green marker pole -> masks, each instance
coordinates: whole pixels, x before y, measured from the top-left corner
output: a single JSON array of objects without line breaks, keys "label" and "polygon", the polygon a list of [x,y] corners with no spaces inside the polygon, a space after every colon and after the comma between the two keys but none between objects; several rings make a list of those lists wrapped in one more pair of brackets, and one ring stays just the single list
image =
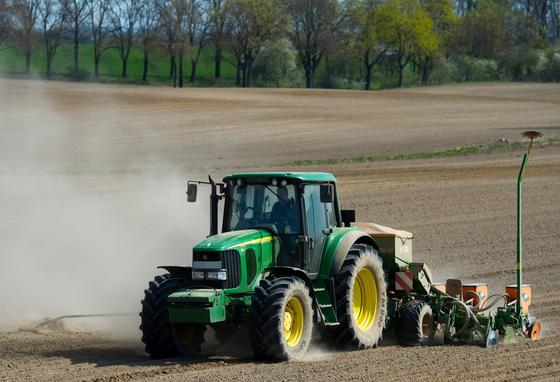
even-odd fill
[{"label": "green marker pole", "polygon": [[517,180],[517,250],[516,269],[517,283],[516,316],[519,321],[521,321],[522,309],[521,305],[522,293],[522,253],[523,249],[522,240],[522,182],[524,171],[528,161],[534,139],[540,138],[543,134],[537,131],[527,131],[522,134],[523,137],[530,139],[530,141],[527,152],[523,157]]},{"label": "green marker pole", "polygon": [[517,254],[516,265],[517,287],[516,312],[516,315],[519,320],[521,319],[522,277],[522,207],[522,180],[525,168],[528,161],[528,153],[524,154],[518,176],[517,185]]}]

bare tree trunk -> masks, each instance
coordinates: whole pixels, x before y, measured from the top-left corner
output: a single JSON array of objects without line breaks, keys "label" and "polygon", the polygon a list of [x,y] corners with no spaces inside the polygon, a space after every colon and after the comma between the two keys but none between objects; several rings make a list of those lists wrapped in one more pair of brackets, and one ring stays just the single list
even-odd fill
[{"label": "bare tree trunk", "polygon": [[196,73],[197,65],[198,62],[194,60],[191,60],[191,72],[189,81],[190,83],[194,83],[196,77]]},{"label": "bare tree trunk", "polygon": [[123,57],[122,60],[122,78],[126,78],[127,76],[127,67],[128,57]]},{"label": "bare tree trunk", "polygon": [[242,81],[241,85],[243,88],[247,87],[247,63],[245,63],[242,68]]},{"label": "bare tree trunk", "polygon": [[251,87],[252,67],[253,61],[251,60],[246,60],[245,65],[245,80],[244,87],[249,88]]},{"label": "bare tree trunk", "polygon": [[74,45],[74,76],[78,76],[79,66],[79,26],[78,22],[75,22],[74,29],[73,39]]},{"label": "bare tree trunk", "polygon": [[373,65],[366,62],[365,65],[365,81],[364,90],[371,90],[371,82]]},{"label": "bare tree trunk", "polygon": [[170,68],[169,77],[172,78],[175,76],[176,62],[176,60],[175,55],[171,54],[170,57]]},{"label": "bare tree trunk", "polygon": [[148,74],[149,58],[148,53],[145,49],[144,51],[143,68],[143,74],[142,78],[143,82],[147,82]]},{"label": "bare tree trunk", "polygon": [[[244,84],[245,81],[244,79],[245,77],[244,69],[242,74],[242,66],[241,62],[238,62],[237,65],[236,80],[236,84],[237,86],[241,86],[242,84],[242,79]],[[243,79],[242,77],[243,75]]]},{"label": "bare tree trunk", "polygon": [[49,36],[46,40],[45,44],[45,48],[46,70],[46,76],[50,79],[52,75],[52,62],[56,53],[58,45],[58,42],[52,42],[52,41]]},{"label": "bare tree trunk", "polygon": [[427,62],[422,65],[422,70],[421,83],[423,86],[427,86],[428,85],[429,75],[429,65]]},{"label": "bare tree trunk", "polygon": [[179,77],[178,81],[179,88],[183,88],[184,84],[183,62],[183,55],[185,55],[181,52],[179,55],[179,69],[178,67]]},{"label": "bare tree trunk", "polygon": [[96,57],[98,56],[94,57],[94,74],[95,78],[99,78],[99,73],[100,61],[100,57]]},{"label": "bare tree trunk", "polygon": [[398,72],[399,76],[398,79],[398,87],[401,88],[404,86],[404,70],[408,62],[406,59],[403,63],[404,58],[402,53],[399,53],[398,58]]},{"label": "bare tree trunk", "polygon": [[52,58],[51,58],[47,56],[46,61],[46,74],[47,78],[51,79],[51,74]]},{"label": "bare tree trunk", "polygon": [[28,74],[30,73],[31,67],[31,51],[26,51],[25,54],[25,73]]},{"label": "bare tree trunk", "polygon": [[313,75],[310,69],[305,71],[306,83],[306,88],[312,88],[313,84]]},{"label": "bare tree trunk", "polygon": [[220,47],[216,47],[215,51],[214,62],[215,60],[214,76],[217,80],[221,78],[221,66],[222,52],[222,48]]}]

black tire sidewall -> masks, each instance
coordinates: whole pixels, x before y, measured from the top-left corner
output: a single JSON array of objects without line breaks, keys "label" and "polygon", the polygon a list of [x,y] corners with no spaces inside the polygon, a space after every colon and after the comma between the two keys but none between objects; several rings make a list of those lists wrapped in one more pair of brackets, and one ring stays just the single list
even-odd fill
[{"label": "black tire sidewall", "polygon": [[[385,324],[387,312],[387,301],[385,275],[382,268],[375,258],[367,253],[362,253],[356,262],[356,266],[352,274],[352,278],[351,282],[352,288],[348,291],[347,302],[347,308],[351,313],[351,325],[353,326],[356,337],[365,347],[371,347],[376,345],[382,336]],[[376,283],[377,299],[377,308],[372,327],[366,331],[360,330],[355,322],[356,318],[353,313],[353,294],[356,283],[356,279],[359,271],[366,267],[372,274]]]},{"label": "black tire sidewall", "polygon": [[[303,282],[298,280],[289,288],[284,299],[283,304],[282,318],[279,323],[282,335],[284,351],[288,354],[289,359],[295,359],[300,357],[307,352],[312,338],[313,330],[313,310],[312,301],[307,287]],[[302,336],[297,346],[292,346],[288,345],[283,334],[283,323],[284,325],[283,313],[285,310],[288,302],[292,297],[296,297],[299,301],[301,303],[304,315],[303,329]]]},{"label": "black tire sidewall", "polygon": [[[251,319],[249,325],[252,348],[256,358],[271,361],[284,361],[301,359],[307,351],[312,339],[314,310],[309,288],[301,279],[295,276],[285,276],[287,277],[269,278],[261,281],[252,298]],[[299,343],[295,346],[288,345],[284,337],[283,318],[288,301],[293,297],[298,298],[302,307],[304,318],[302,336]]]}]

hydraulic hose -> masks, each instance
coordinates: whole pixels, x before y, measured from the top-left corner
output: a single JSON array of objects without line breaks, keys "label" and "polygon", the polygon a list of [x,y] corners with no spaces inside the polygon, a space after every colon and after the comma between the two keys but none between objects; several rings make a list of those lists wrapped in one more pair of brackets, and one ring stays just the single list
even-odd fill
[{"label": "hydraulic hose", "polygon": [[[495,294],[494,295],[490,295],[480,306],[477,310],[478,313],[480,313],[488,310],[494,307],[499,301],[503,299],[504,301],[504,307],[507,306],[507,298],[505,295]],[[489,304],[487,303],[492,299],[493,299]]]}]

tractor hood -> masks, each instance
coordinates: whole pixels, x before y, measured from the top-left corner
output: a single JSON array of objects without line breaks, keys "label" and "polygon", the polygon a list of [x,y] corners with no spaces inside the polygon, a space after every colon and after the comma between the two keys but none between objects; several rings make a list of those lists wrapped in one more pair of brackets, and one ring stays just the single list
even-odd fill
[{"label": "tractor hood", "polygon": [[221,251],[239,248],[254,244],[258,244],[271,241],[272,240],[272,236],[271,232],[265,229],[252,229],[246,230],[233,231],[211,236],[198,243],[194,248],[195,251]]}]

